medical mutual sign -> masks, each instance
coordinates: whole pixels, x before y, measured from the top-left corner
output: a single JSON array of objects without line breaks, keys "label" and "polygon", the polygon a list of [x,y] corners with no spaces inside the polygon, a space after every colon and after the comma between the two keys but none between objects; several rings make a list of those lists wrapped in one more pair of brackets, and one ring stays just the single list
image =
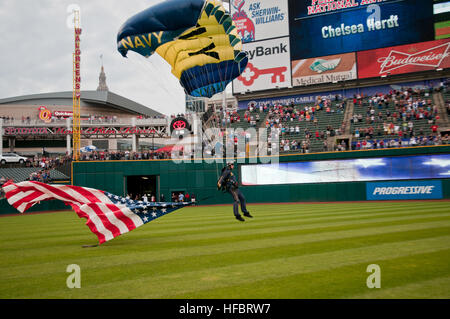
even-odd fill
[{"label": "medical mutual sign", "polygon": [[443,199],[442,184],[441,180],[431,180],[429,181],[419,181],[385,182],[371,182],[366,184],[367,194],[367,200],[400,200],[423,199]]},{"label": "medical mutual sign", "polygon": [[353,80],[357,78],[357,72],[356,57],[355,53],[349,53],[345,54],[335,55],[330,56],[306,59],[298,60],[292,62],[292,72],[293,86],[313,85],[325,83],[335,83],[341,81]]}]

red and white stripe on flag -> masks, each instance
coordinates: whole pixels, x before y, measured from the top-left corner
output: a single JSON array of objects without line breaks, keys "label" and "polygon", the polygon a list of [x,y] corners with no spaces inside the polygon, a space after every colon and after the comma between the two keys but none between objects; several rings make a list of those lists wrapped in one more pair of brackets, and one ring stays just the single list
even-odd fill
[{"label": "red and white stripe on flag", "polygon": [[110,240],[120,235],[128,232],[144,224],[141,218],[130,210],[129,206],[122,204],[114,204],[103,191],[90,188],[67,185],[51,185],[34,181],[26,181],[18,183],[7,183],[3,187],[8,202],[20,212],[23,213],[34,205],[42,201],[51,200],[59,200],[71,206],[80,217],[88,219],[86,224],[90,229],[98,238],[100,244]]}]

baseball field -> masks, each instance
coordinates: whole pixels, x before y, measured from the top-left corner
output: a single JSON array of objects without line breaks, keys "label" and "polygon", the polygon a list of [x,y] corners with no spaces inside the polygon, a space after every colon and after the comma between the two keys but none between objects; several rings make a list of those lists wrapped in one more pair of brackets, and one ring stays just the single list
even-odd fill
[{"label": "baseball field", "polygon": [[[450,201],[415,201],[411,202],[324,203],[252,205],[247,206],[254,217],[241,223],[233,218],[231,206],[188,207],[163,217],[97,247],[81,248],[87,244],[97,244],[97,239],[78,216],[70,211],[0,217],[0,299],[36,299],[109,298],[178,299],[286,299],[425,298],[450,298]],[[79,266],[79,288],[69,288],[67,282],[72,273],[67,271],[70,264]],[[367,271],[369,265],[378,265],[377,278],[380,288],[368,288],[368,277],[376,274]]]}]

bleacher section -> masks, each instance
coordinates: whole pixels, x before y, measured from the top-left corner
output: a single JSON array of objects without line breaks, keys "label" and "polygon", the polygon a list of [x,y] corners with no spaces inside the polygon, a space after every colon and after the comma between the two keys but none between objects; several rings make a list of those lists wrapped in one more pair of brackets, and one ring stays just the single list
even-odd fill
[{"label": "bleacher section", "polygon": [[450,90],[446,89],[442,94],[445,112],[447,115],[447,122],[450,116]]},{"label": "bleacher section", "polygon": [[[252,129],[268,128],[269,134],[275,129],[275,134],[279,134],[279,152],[285,154],[304,152],[312,153],[316,152],[370,148],[374,148],[378,142],[383,141],[378,147],[399,147],[421,145],[439,145],[448,143],[447,137],[441,137],[438,130],[437,116],[439,111],[439,107],[443,102],[450,105],[450,91],[443,91],[442,99],[439,92],[430,89],[418,90],[408,89],[408,95],[405,99],[404,92],[393,91],[389,94],[384,94],[381,106],[374,102],[372,96],[350,98],[345,100],[330,100],[308,104],[292,105],[272,105],[265,107],[262,112],[258,107],[254,109],[241,109],[231,114],[217,113],[222,131],[228,128],[245,130]],[[253,121],[248,121],[249,116],[253,116]],[[305,117],[307,113],[311,116],[309,120]],[[340,142],[345,143],[345,147],[341,147]],[[384,104],[384,97],[389,102]],[[255,121],[258,114],[260,121]],[[417,114],[421,114],[420,118],[416,118]],[[413,103],[408,107],[409,102]]]},{"label": "bleacher section", "polygon": [[[0,168],[0,177],[3,177],[7,179],[12,179],[16,182],[21,182],[27,180],[29,180],[30,176],[33,172],[38,172],[41,168],[27,167],[22,167],[20,168]],[[70,177],[66,175],[59,171],[52,169],[50,172],[50,177],[52,181],[65,181],[70,180]]]},{"label": "bleacher section", "polygon": [[[327,113],[326,107],[322,105],[321,109],[311,112],[311,108],[316,108],[316,103],[282,107],[284,116],[286,112],[295,113],[295,117],[286,119],[278,113],[273,111],[276,109],[274,105],[262,112],[258,109],[250,111],[246,109],[239,110],[227,117],[220,113],[221,129],[229,128],[246,130],[250,128],[258,129],[267,127],[269,133],[273,128],[279,132],[280,140],[285,142],[279,146],[280,153],[311,152],[320,152],[324,150],[324,142],[330,135],[334,136],[341,127],[343,122],[345,108],[339,108],[339,104],[346,105],[341,99],[340,101],[329,101],[329,109]],[[306,116],[307,112],[310,113],[311,118],[307,121]],[[292,141],[296,141],[296,146],[292,147]],[[288,149],[283,146],[286,144],[290,144]],[[252,117],[253,120],[249,121],[247,117]],[[233,120],[232,118],[236,119],[239,117],[240,120]],[[316,131],[320,137],[316,137]],[[306,147],[301,146],[306,143]],[[259,121],[256,120],[259,115]]]},{"label": "bleacher section", "polygon": [[[267,115],[267,113],[263,112],[256,111],[250,112],[249,111],[244,109],[245,110],[238,110],[231,116],[237,118],[238,116],[240,120],[231,120],[230,118],[230,123],[226,122],[226,128],[239,129],[246,130],[251,127],[255,128],[256,129],[262,126],[262,123],[264,123]],[[245,118],[245,114],[248,112],[249,117],[253,117],[253,122],[249,121]],[[257,114],[259,117],[259,121],[256,120]]]},{"label": "bleacher section", "polygon": [[[320,152],[324,151],[324,141],[331,136],[335,136],[342,125],[344,116],[344,109],[338,109],[338,102],[332,102],[328,113],[325,108],[314,112],[314,118],[308,121],[306,120],[293,119],[292,121],[284,122],[286,128],[285,130],[285,134],[280,136],[280,140],[288,140],[292,145],[292,141],[297,141],[298,145],[296,149],[291,150],[290,146],[288,152],[280,148],[280,153],[292,153],[302,151],[302,142],[305,141],[309,146],[307,151],[312,152]],[[304,104],[296,106],[296,109],[300,111],[306,108],[316,107],[316,104]],[[305,135],[309,133],[309,140]],[[295,132],[298,126],[299,132]],[[293,134],[291,128],[295,129]],[[316,132],[318,133],[318,137],[316,136]],[[340,104],[343,101],[339,101]]]},{"label": "bleacher section", "polygon": [[[425,117],[418,119],[414,116],[403,118],[398,106],[396,107],[394,99],[386,97],[388,103],[382,102],[380,105],[376,103],[369,104],[372,97],[366,97],[361,100],[361,104],[357,101],[354,106],[354,110],[350,129],[353,136],[352,142],[353,146],[352,149],[355,149],[357,143],[361,144],[364,140],[369,141],[373,144],[374,142],[382,140],[385,145],[390,143],[392,140],[397,141],[401,141],[402,146],[408,146],[410,141],[411,134],[409,125],[412,124],[413,134],[416,138],[421,136],[428,137],[433,133],[431,128],[433,123],[429,123],[430,119]],[[433,112],[433,103],[431,94],[427,93],[421,93],[417,94],[413,94],[413,101],[426,101],[425,105],[419,105],[419,109],[427,113]],[[371,116],[370,109],[373,108],[373,116],[375,121],[370,120]],[[402,100],[401,97],[397,97],[397,101]],[[373,134],[367,134],[370,130]],[[357,117],[363,120],[358,121]],[[388,118],[388,112],[390,112],[390,116]],[[388,127],[387,131],[384,126]],[[398,131],[401,131],[401,136]]]}]

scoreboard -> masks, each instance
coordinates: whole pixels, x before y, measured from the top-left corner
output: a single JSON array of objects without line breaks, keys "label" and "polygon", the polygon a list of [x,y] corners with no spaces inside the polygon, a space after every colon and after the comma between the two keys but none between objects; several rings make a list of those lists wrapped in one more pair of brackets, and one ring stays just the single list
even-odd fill
[{"label": "scoreboard", "polygon": [[[242,93],[299,86],[303,86],[382,76],[386,74],[395,74],[426,71],[450,66],[450,1],[436,0],[230,0],[230,13],[243,40],[243,48],[249,55],[249,65],[242,75],[233,82],[233,93]],[[397,67],[386,67],[386,61],[401,64]]]},{"label": "scoreboard", "polygon": [[383,1],[357,0],[338,1],[322,0],[289,0],[289,17],[292,60],[360,51],[410,43],[434,40],[433,6],[431,0],[387,0]]}]

